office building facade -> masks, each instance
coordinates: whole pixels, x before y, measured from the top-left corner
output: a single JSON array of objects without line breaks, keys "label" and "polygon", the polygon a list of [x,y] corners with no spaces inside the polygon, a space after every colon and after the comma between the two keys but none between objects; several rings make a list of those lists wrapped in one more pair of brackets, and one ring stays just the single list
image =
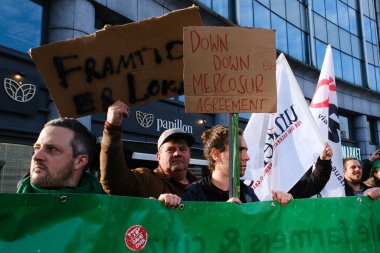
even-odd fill
[{"label": "office building facade", "polygon": [[[47,88],[28,54],[28,49],[45,44],[88,35],[108,24],[115,25],[128,23],[163,15],[173,10],[189,7],[193,4],[199,5],[203,24],[210,26],[239,26],[275,29],[277,51],[285,54],[289,62],[306,99],[311,101],[318,80],[327,44],[332,46],[336,78],[341,134],[344,156],[355,156],[361,159],[367,158],[374,150],[379,148],[380,126],[380,93],[378,18],[380,1],[376,0],[206,0],[199,1],[181,0],[176,1],[146,0],[3,0],[0,7],[0,89],[0,192],[14,192],[18,179],[28,171],[32,150],[32,146],[44,124],[49,120],[59,115]],[[132,166],[139,164],[154,167],[155,142],[162,131],[171,127],[178,127],[195,135],[197,142],[192,151],[192,169],[199,173],[208,167],[202,157],[200,136],[204,129],[216,124],[227,124],[227,114],[184,114],[184,97],[180,96],[131,108],[131,114],[123,126],[123,138],[125,142],[126,156]],[[103,113],[79,119],[97,136],[101,137],[105,118]],[[249,114],[240,114],[240,123],[243,128],[249,119]]]}]

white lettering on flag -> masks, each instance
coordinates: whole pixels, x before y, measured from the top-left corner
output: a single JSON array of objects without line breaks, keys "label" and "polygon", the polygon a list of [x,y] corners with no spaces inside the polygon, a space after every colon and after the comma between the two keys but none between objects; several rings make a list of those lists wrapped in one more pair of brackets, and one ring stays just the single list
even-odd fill
[{"label": "white lettering on flag", "polygon": [[248,153],[250,157],[244,179],[247,184],[251,185],[260,200],[267,200],[271,199],[271,190],[288,192],[293,186],[313,164],[324,148],[324,144],[301,90],[285,57],[282,53],[278,58],[276,62],[277,102],[277,113],[270,114],[266,113],[257,114],[252,114],[244,132],[244,136],[248,147]]}]

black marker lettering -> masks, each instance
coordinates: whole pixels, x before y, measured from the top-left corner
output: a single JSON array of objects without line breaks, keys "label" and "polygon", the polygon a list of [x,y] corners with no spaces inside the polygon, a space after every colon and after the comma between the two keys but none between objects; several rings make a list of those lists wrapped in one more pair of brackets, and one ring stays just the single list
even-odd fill
[{"label": "black marker lettering", "polygon": [[61,78],[60,84],[62,87],[67,88],[68,86],[67,80],[66,78],[68,74],[74,71],[78,71],[82,69],[83,68],[79,66],[71,68],[65,69],[63,62],[64,60],[71,59],[76,59],[79,57],[76,55],[70,55],[72,56],[60,57],[53,57],[53,63],[58,73],[60,80]]},{"label": "black marker lettering", "polygon": [[96,67],[96,63],[94,58],[89,57],[89,58],[86,59],[85,64],[85,73],[87,78],[86,79],[87,82],[90,83],[92,82],[92,77],[96,79],[101,79],[102,75],[100,73],[96,72],[95,67]]}]

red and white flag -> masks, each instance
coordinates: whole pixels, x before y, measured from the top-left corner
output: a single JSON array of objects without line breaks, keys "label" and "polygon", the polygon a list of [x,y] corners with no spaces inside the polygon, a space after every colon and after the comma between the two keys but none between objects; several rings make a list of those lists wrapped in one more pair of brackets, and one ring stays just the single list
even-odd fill
[{"label": "red and white flag", "polygon": [[248,148],[248,154],[251,158],[248,162],[246,172],[244,178],[246,184],[251,185],[260,200],[267,200],[271,199],[271,191],[274,190],[288,192],[295,184],[313,164],[321,153],[324,147],[324,143],[295,77],[285,57],[281,53],[276,62],[277,106],[277,113],[256,113],[252,115],[244,131],[244,135]]},{"label": "red and white flag", "polygon": [[337,101],[335,77],[333,59],[331,46],[328,44],[326,51],[325,56],[317,86],[311,103],[309,107],[315,120],[324,141],[329,143],[333,150],[332,165],[333,169],[331,174],[330,179],[324,189],[322,190],[321,195],[325,197],[336,197],[345,196],[344,189],[344,181],[342,157],[342,152],[340,134],[340,126],[338,114],[338,106]]}]

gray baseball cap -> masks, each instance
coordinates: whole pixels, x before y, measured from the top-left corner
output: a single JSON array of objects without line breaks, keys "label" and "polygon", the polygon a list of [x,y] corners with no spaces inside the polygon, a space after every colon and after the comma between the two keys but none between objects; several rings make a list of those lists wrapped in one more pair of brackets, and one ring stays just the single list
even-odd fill
[{"label": "gray baseball cap", "polygon": [[190,148],[195,142],[195,137],[194,139],[193,135],[187,133],[178,128],[173,128],[171,129],[165,130],[160,136],[157,143],[157,148],[159,149],[161,145],[170,140],[184,140]]}]

